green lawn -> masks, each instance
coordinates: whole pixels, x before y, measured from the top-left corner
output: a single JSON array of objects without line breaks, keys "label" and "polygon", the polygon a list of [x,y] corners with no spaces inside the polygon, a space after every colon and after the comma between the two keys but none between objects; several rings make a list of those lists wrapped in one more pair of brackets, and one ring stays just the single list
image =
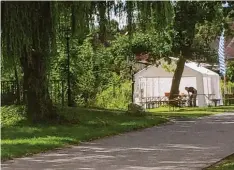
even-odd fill
[{"label": "green lawn", "polygon": [[116,134],[142,128],[149,127],[163,123],[169,120],[160,116],[154,116],[150,115],[142,117],[137,117],[128,115],[123,112],[119,111],[96,110],[94,109],[68,108],[64,109],[60,108],[60,112],[66,115],[70,119],[79,119],[80,123],[79,124],[63,125],[29,125],[24,118],[23,114],[24,114],[22,107],[11,106],[9,107],[1,107],[2,128],[1,135],[2,135],[1,148],[1,158],[4,160],[12,158],[40,152],[55,148],[62,147],[71,144],[77,144],[82,141],[87,141],[98,138],[102,137]]},{"label": "green lawn", "polygon": [[229,156],[220,161],[221,162],[216,163],[213,165],[209,167],[204,169],[205,170],[234,170],[234,154],[233,154]]},{"label": "green lawn", "polygon": [[179,118],[177,117],[190,118],[195,118],[203,116],[207,116],[209,115],[221,113],[226,112],[234,112],[234,106],[221,106],[217,107],[206,107],[202,108],[198,107],[192,108],[194,107],[177,108],[173,111],[171,107],[170,109],[167,107],[162,107],[154,109],[149,109],[148,111],[152,113],[154,115],[168,117],[172,117]]}]

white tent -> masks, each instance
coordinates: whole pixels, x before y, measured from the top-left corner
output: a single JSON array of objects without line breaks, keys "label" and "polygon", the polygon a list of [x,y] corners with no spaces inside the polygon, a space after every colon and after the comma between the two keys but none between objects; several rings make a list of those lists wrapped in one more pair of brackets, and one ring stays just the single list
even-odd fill
[{"label": "white tent", "polygon": [[[200,66],[196,63],[192,62],[185,63],[185,65],[181,80],[179,89],[181,93],[188,94],[184,87],[193,87],[197,89],[197,106],[206,106],[211,104],[211,99],[218,99],[222,100],[221,90],[220,83],[220,76],[216,73],[204,67]],[[137,104],[141,104],[153,99],[156,100],[159,98],[164,98],[166,93],[170,92],[171,85],[172,83],[173,73],[168,71],[161,65],[157,67],[152,65],[141,70],[134,75],[135,84],[134,85],[134,102]]]}]

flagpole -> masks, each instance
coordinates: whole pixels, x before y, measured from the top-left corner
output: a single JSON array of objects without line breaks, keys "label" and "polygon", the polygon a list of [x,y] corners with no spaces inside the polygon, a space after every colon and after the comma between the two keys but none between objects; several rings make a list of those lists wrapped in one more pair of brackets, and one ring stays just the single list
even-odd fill
[{"label": "flagpole", "polygon": [[[226,74],[226,67],[227,63],[225,62],[227,62],[225,52],[224,53],[224,64],[225,68],[224,75],[224,95],[225,107],[227,104],[226,97],[227,89],[227,85],[226,87],[227,83],[226,81],[227,81],[226,77],[227,79]],[[225,40],[224,39],[224,44],[225,44]],[[224,46],[224,51],[225,49],[225,45]]]},{"label": "flagpole", "polygon": [[226,103],[226,63],[225,59],[226,61],[225,52],[225,44],[224,29],[220,37],[219,44],[218,54],[219,58],[219,62],[220,72],[224,78],[223,82],[224,82],[223,86],[224,86],[223,88],[224,92],[223,90],[224,96],[223,94],[224,106]]}]

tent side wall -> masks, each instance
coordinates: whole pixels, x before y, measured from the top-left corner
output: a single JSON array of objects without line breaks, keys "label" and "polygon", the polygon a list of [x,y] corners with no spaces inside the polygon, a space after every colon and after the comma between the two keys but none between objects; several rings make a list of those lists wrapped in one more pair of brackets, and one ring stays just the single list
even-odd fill
[{"label": "tent side wall", "polygon": [[185,67],[184,72],[188,71],[189,70],[196,78],[196,86],[192,85],[194,84],[189,85],[197,89],[197,106],[201,107],[206,106],[205,96],[203,95],[204,93],[204,86],[203,77],[202,73],[199,72],[190,67],[188,66],[190,65],[185,64]]},{"label": "tent side wall", "polygon": [[[220,82],[221,80],[219,75],[214,75],[211,77],[212,89],[212,94],[216,94],[212,97],[215,99],[220,99],[220,105],[223,105],[223,101],[221,89],[221,85]],[[217,86],[214,86],[215,83]]]},{"label": "tent side wall", "polygon": [[204,83],[202,74],[198,75],[196,77],[197,83],[196,81],[197,85],[197,90],[198,96],[197,94],[197,99],[198,103],[197,101],[197,106],[202,107],[202,106],[206,106],[205,96],[203,95],[204,93]]}]

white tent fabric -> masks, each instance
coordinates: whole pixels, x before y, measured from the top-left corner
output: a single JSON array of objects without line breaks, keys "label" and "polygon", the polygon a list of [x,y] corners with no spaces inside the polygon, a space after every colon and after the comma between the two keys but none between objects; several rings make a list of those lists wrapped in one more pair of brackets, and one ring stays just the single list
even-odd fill
[{"label": "white tent fabric", "polygon": [[[191,86],[197,89],[198,94],[197,97],[197,106],[206,106],[212,103],[210,99],[219,99],[221,100],[220,104],[222,104],[222,98],[220,86],[220,76],[216,73],[204,67],[200,66],[199,67],[197,63],[191,62],[186,63],[180,84],[179,91],[180,89],[180,93],[188,94],[184,87],[189,87]],[[161,97],[165,96],[165,93],[169,93],[170,91],[173,75],[173,73],[166,71],[161,65],[157,67],[152,65],[147,67],[136,73],[134,77],[135,81],[134,87],[134,102],[139,104],[143,101],[146,101],[146,98],[154,98]]]}]

